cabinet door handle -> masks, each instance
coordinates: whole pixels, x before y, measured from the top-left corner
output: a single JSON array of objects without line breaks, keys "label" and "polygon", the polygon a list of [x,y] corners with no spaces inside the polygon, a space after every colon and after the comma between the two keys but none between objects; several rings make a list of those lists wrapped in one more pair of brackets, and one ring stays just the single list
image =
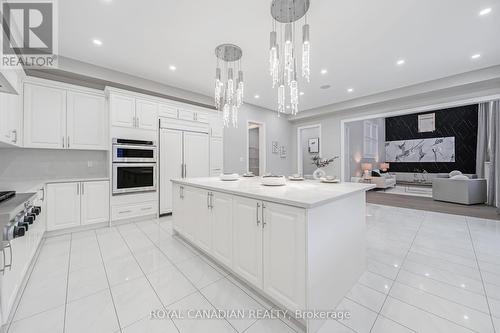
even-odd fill
[{"label": "cabinet door handle", "polygon": [[136,127],[139,128],[139,124],[140,120],[138,116],[136,116]]},{"label": "cabinet door handle", "polygon": [[210,192],[207,192],[207,208],[210,209]]},{"label": "cabinet door handle", "polygon": [[[3,266],[1,270],[0,271],[1,272],[4,274],[6,269],[9,268],[9,270],[11,270],[13,257],[11,243],[8,241],[4,241],[2,244],[2,250],[3,262]],[[9,251],[9,264],[6,264],[6,256],[5,252],[8,247]]]},{"label": "cabinet door handle", "polygon": [[143,207],[145,208],[141,208],[141,211],[151,210],[153,208],[151,207]]},{"label": "cabinet door handle", "polygon": [[131,213],[131,210],[126,210],[124,211],[120,211],[119,214]]},{"label": "cabinet door handle", "polygon": [[81,194],[79,193],[80,191],[79,192],[80,183],[77,183],[77,195]]},{"label": "cabinet door handle", "polygon": [[187,164],[184,164],[184,177],[187,178]]},{"label": "cabinet door handle", "polygon": [[84,195],[85,194],[85,190],[84,183],[81,183],[81,194]]},{"label": "cabinet door handle", "polygon": [[180,195],[180,198],[183,199],[184,199],[184,188],[182,185],[180,188],[180,193],[179,191]]},{"label": "cabinet door handle", "polygon": [[185,164],[181,163],[181,178],[184,178],[184,165]]},{"label": "cabinet door handle", "polygon": [[12,133],[12,137],[13,135],[12,141],[13,143],[17,143],[17,130],[13,130],[11,131]]},{"label": "cabinet door handle", "polygon": [[68,135],[67,140],[67,148],[70,148],[70,138]]},{"label": "cabinet door handle", "polygon": [[264,217],[264,210],[266,207],[264,203],[262,203],[262,211],[261,209],[262,217],[261,215],[262,221],[262,227],[265,228],[263,227],[267,224]]},{"label": "cabinet door handle", "polygon": [[257,226],[259,226],[261,221],[259,219],[259,212],[260,206],[261,206],[259,202],[257,202],[256,207],[257,207],[256,212],[256,220]]},{"label": "cabinet door handle", "polygon": [[66,137],[62,136],[62,147],[65,148],[65,138]]},{"label": "cabinet door handle", "polygon": [[212,191],[210,194],[210,206],[212,210],[214,207],[213,203],[213,199],[214,195]]}]

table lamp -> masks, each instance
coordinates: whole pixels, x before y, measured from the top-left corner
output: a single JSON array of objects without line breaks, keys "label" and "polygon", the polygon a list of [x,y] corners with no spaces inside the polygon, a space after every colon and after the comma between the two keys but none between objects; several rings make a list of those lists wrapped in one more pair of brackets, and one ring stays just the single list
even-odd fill
[{"label": "table lamp", "polygon": [[370,177],[371,176],[372,164],[370,163],[362,163],[361,165],[361,169],[362,169],[364,173],[364,177],[365,179]]}]

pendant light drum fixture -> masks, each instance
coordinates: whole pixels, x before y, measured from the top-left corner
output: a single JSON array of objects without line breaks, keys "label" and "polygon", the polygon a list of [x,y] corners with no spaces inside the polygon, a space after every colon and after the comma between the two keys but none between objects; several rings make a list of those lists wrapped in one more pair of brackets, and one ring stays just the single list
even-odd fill
[{"label": "pendant light drum fixture", "polygon": [[238,119],[238,112],[239,108],[243,103],[244,89],[243,72],[241,68],[242,49],[234,44],[223,44],[216,47],[215,52],[217,60],[215,82],[215,105],[218,110],[222,110],[224,126],[228,127],[231,122],[233,127],[237,127]]}]

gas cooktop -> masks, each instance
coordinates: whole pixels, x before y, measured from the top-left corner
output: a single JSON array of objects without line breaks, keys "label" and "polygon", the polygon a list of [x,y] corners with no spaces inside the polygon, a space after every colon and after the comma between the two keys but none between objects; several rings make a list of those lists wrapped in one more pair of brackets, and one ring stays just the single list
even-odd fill
[{"label": "gas cooktop", "polygon": [[16,192],[14,191],[0,191],[0,202],[2,202],[11,198],[14,196],[15,196]]}]

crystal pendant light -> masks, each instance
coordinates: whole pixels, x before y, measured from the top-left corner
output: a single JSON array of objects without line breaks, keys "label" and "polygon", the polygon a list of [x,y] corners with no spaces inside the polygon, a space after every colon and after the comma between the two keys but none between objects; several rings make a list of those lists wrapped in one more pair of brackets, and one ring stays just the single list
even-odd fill
[{"label": "crystal pendant light", "polygon": [[273,18],[272,30],[270,34],[269,65],[269,71],[272,78],[272,87],[278,87],[278,114],[286,112],[286,103],[288,96],[290,99],[290,110],[293,115],[297,114],[298,110],[299,99],[297,73],[297,57],[295,25],[304,16],[304,25],[302,26],[301,69],[301,74],[305,81],[310,82],[310,28],[307,22],[307,15],[310,5],[310,0],[272,0],[271,7],[271,15]]},{"label": "crystal pendant light", "polygon": [[[221,44],[215,50],[217,60],[215,80],[215,91],[214,96],[216,109],[222,112],[224,127],[228,127],[231,123],[233,127],[237,127],[238,121],[238,110],[243,103],[244,93],[244,85],[243,72],[241,68],[242,49],[237,46],[232,44]],[[235,72],[237,75],[235,79]]]}]

